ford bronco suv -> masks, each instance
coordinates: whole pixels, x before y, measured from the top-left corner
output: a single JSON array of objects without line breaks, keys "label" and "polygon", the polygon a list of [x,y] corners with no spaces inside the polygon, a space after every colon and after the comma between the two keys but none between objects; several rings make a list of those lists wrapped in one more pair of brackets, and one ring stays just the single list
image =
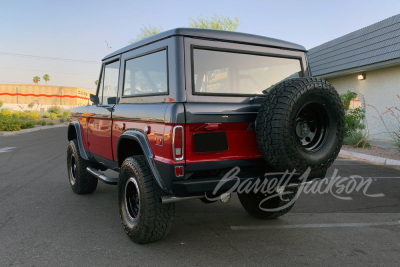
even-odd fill
[{"label": "ford bronco suv", "polygon": [[[130,45],[106,56],[103,60],[96,94],[89,97],[94,104],[73,108],[68,131],[67,161],[69,181],[73,191],[78,194],[91,193],[96,190],[98,180],[118,186],[118,199],[120,215],[124,229],[134,242],[147,243],[161,239],[167,235],[172,223],[176,201],[198,198],[207,203],[220,197],[226,202],[233,188],[245,210],[253,216],[263,219],[275,218],[288,212],[293,205],[298,186],[317,178],[323,178],[328,168],[337,156],[342,144],[345,120],[343,106],[335,89],[327,81],[311,77],[304,47],[293,43],[265,37],[241,33],[211,30],[179,28],[164,32]],[[269,179],[269,173],[280,174],[292,172],[289,183],[275,188],[277,193],[275,197],[260,190],[240,191],[234,185],[249,178]],[[119,173],[118,179],[102,173],[109,168]],[[233,170],[237,179],[228,179]]]}]

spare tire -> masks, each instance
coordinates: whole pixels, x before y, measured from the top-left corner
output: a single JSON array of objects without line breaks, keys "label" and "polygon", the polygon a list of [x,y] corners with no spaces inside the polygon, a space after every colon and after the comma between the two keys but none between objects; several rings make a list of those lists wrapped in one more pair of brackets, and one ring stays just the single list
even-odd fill
[{"label": "spare tire", "polygon": [[255,126],[258,145],[261,152],[268,165],[279,171],[291,171],[304,172],[311,166],[311,178],[324,176],[328,167],[333,163],[339,153],[343,140],[345,122],[344,109],[339,96],[333,86],[323,79],[315,78],[297,78],[284,81],[273,87],[267,94],[260,107]]}]

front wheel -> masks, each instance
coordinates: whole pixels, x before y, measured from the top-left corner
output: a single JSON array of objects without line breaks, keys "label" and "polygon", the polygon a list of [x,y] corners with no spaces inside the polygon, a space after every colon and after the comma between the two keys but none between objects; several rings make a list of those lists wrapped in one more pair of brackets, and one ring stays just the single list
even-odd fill
[{"label": "front wheel", "polygon": [[118,196],[120,215],[124,229],[130,238],[136,243],[142,244],[156,241],[164,238],[169,232],[172,224],[175,206],[174,203],[166,204],[161,204],[162,191],[154,180],[146,160],[144,156],[134,156],[126,159],[122,164],[119,178],[118,189]]},{"label": "front wheel", "polygon": [[69,181],[72,189],[74,193],[81,194],[86,194],[91,193],[97,189],[98,179],[87,172],[86,167],[90,166],[89,162],[83,159],[80,154],[78,143],[76,139],[70,141],[67,152],[67,165]]}]

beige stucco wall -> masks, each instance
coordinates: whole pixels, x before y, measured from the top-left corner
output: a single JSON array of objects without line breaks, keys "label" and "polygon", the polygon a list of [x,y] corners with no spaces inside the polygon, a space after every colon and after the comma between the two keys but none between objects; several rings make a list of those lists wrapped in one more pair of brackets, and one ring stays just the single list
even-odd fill
[{"label": "beige stucco wall", "polygon": [[[400,95],[400,66],[393,67],[376,70],[366,72],[366,80],[357,80],[358,73],[334,78],[326,78],[336,89],[341,94],[346,92],[349,90],[357,93],[364,98],[366,111],[366,119],[367,133],[370,140],[385,141],[390,141],[391,139],[379,117],[378,113],[372,108],[369,105],[375,106],[381,113],[385,112],[387,107],[391,107],[396,106],[400,108],[400,100],[397,95]],[[390,131],[398,131],[400,126],[393,117],[392,117],[387,114],[382,116],[387,123]]]},{"label": "beige stucco wall", "polygon": [[[71,107],[85,105],[88,103],[89,96],[91,92],[82,88],[74,87],[53,86],[41,85],[13,84],[0,84],[0,98],[4,103],[4,107],[19,109],[26,106],[31,103],[35,103],[34,108],[37,109],[41,106],[43,107],[56,106],[60,106]],[[30,96],[24,96],[24,94],[28,94]]]}]

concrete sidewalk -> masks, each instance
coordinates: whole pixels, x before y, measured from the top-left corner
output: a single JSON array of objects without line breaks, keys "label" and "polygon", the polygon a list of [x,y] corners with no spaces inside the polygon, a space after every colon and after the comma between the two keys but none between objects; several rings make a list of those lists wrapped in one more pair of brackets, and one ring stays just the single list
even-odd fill
[{"label": "concrete sidewalk", "polygon": [[365,160],[372,163],[390,166],[400,166],[400,161],[387,158],[370,155],[346,150],[341,149],[339,155],[341,156],[354,158],[358,159]]}]

